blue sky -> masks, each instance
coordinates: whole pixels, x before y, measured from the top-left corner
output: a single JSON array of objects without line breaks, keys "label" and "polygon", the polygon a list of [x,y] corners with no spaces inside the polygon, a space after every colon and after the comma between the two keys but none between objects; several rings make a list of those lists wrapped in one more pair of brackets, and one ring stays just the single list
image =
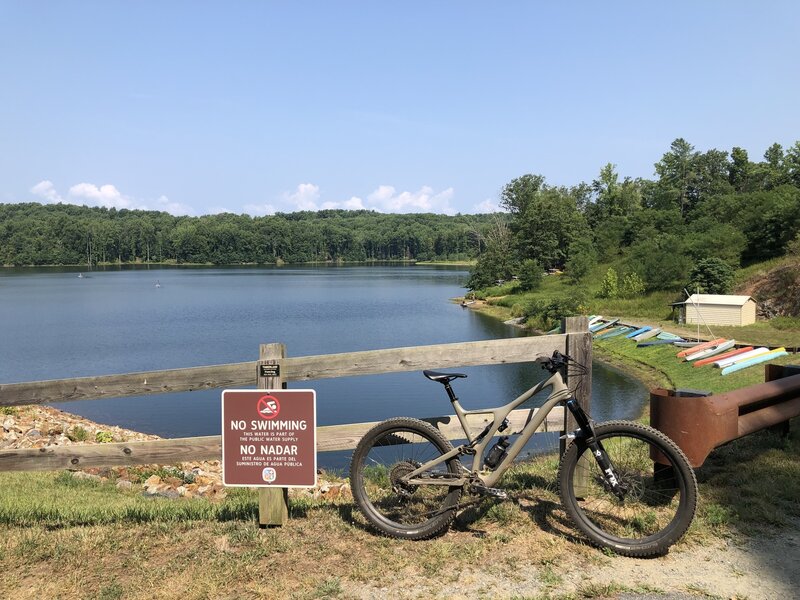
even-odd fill
[{"label": "blue sky", "polygon": [[551,184],[590,182],[606,162],[616,163],[620,175],[653,177],[653,165],[679,136],[701,149],[744,147],[756,161],[773,141],[789,146],[800,138],[800,68],[797,61],[800,2],[587,2],[555,3],[515,2],[45,2],[0,0],[0,202],[38,201],[155,209],[195,215],[224,211],[257,215],[301,209],[366,207],[387,212],[477,212],[495,206],[503,184],[525,173],[543,174]]}]

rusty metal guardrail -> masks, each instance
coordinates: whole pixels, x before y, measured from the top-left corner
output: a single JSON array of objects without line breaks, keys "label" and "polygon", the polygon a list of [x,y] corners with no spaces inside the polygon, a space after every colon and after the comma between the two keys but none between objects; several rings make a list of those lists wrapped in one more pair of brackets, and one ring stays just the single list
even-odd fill
[{"label": "rusty metal guardrail", "polygon": [[765,370],[765,382],[725,393],[708,395],[694,391],[668,390],[660,388],[652,390],[650,396],[650,411],[651,425],[666,434],[678,444],[687,456],[692,466],[696,468],[702,465],[712,450],[726,443],[763,429],[789,423],[789,419],[800,416],[800,366],[785,366],[769,364]]}]

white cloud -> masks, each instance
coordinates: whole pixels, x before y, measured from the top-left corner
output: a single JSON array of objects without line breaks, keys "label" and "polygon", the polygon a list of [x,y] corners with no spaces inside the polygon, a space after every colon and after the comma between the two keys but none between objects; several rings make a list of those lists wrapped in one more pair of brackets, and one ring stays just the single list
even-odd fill
[{"label": "white cloud", "polygon": [[454,189],[451,187],[437,193],[427,185],[414,192],[405,191],[398,193],[394,187],[386,185],[381,185],[368,196],[368,202],[382,212],[400,213],[415,212],[431,212],[449,214],[455,214],[456,210],[449,203],[454,195]]},{"label": "white cloud", "polygon": [[187,205],[182,203],[170,201],[168,197],[162,194],[155,202],[155,210],[164,211],[174,215],[189,215],[193,213],[193,210]]},{"label": "white cloud", "polygon": [[[272,215],[276,213],[276,208],[271,204],[248,204],[243,207],[244,213],[254,216],[259,216]],[[230,212],[232,211],[221,210],[220,212]]]},{"label": "white cloud", "polygon": [[106,184],[98,187],[97,185],[89,183],[81,183],[71,186],[68,193],[70,197],[87,200],[92,204],[109,208],[128,209],[134,208],[132,201],[128,198],[122,195],[114,185]]},{"label": "white cloud", "polygon": [[[371,210],[388,213],[429,212],[449,214],[456,214],[456,209],[450,204],[455,192],[452,187],[436,193],[430,186],[424,186],[415,192],[405,191],[399,192],[391,185],[381,185],[367,196],[366,203],[360,196],[351,196],[348,200],[338,201],[328,200],[321,202],[320,187],[312,183],[302,183],[292,192],[285,192],[281,197],[282,203],[289,205],[288,210],[309,210],[309,211],[338,209],[349,210]],[[246,212],[253,214],[274,214],[275,208],[271,205],[258,205],[250,204],[243,207]]]},{"label": "white cloud", "polygon": [[32,187],[29,191],[35,195],[45,200],[49,203],[61,203],[63,200],[56,190],[52,182],[48,180],[43,180]]},{"label": "white cloud", "polygon": [[318,208],[317,202],[320,196],[319,191],[319,186],[309,183],[302,183],[297,186],[295,193],[284,193],[283,197],[285,201],[291,204],[298,210],[316,211]]},{"label": "white cloud", "polygon": [[[136,199],[123,194],[112,184],[97,185],[92,183],[83,182],[71,186],[68,191],[67,196],[70,203],[121,209],[156,210],[168,212],[174,215],[185,215],[192,214],[193,210],[188,205],[172,201],[167,196],[163,195],[152,201]],[[44,180],[32,187],[29,191],[50,203],[65,202],[50,180]]]},{"label": "white cloud", "polygon": [[473,206],[473,213],[480,214],[502,212],[506,212],[498,203],[497,201],[487,198],[482,202]]},{"label": "white cloud", "polygon": [[332,209],[355,210],[363,210],[367,207],[365,207],[361,198],[354,196],[349,199],[349,200],[341,202],[324,202],[321,207],[323,209]]}]

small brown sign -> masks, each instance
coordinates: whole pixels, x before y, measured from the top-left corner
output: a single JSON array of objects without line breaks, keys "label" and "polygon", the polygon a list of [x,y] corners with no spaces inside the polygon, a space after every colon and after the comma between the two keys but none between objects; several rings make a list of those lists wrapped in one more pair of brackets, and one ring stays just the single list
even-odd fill
[{"label": "small brown sign", "polygon": [[313,487],[316,483],[316,416],[315,409],[316,395],[314,390],[282,390],[225,390],[222,394],[222,472],[224,485],[254,487]]}]

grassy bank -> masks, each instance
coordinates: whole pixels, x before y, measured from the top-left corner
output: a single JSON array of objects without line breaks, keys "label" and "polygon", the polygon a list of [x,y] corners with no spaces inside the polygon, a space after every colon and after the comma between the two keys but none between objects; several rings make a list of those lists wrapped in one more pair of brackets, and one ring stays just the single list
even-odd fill
[{"label": "grassy bank", "polygon": [[[555,461],[517,465],[503,480],[515,500],[501,503],[488,500],[464,511],[450,531],[442,537],[421,542],[404,542],[376,536],[365,524],[347,497],[326,501],[294,497],[290,502],[291,519],[285,528],[260,530],[257,525],[257,495],[250,490],[233,490],[226,500],[216,504],[203,499],[177,500],[145,498],[135,491],[119,490],[110,482],[78,480],[65,473],[0,473],[0,597],[120,598],[291,598],[446,597],[456,589],[467,597],[520,597],[544,599],[608,598],[625,591],[661,592],[666,590],[613,573],[638,563],[591,548],[572,528],[555,493]],[[800,436],[796,431],[787,439],[767,434],[751,436],[714,453],[697,474],[702,488],[698,515],[688,534],[671,551],[680,558],[745,532],[757,535],[793,525],[800,516]],[[669,590],[693,591],[675,576]],[[592,581],[598,571],[612,572],[612,580]],[[659,570],[659,561],[642,561]]]}]

